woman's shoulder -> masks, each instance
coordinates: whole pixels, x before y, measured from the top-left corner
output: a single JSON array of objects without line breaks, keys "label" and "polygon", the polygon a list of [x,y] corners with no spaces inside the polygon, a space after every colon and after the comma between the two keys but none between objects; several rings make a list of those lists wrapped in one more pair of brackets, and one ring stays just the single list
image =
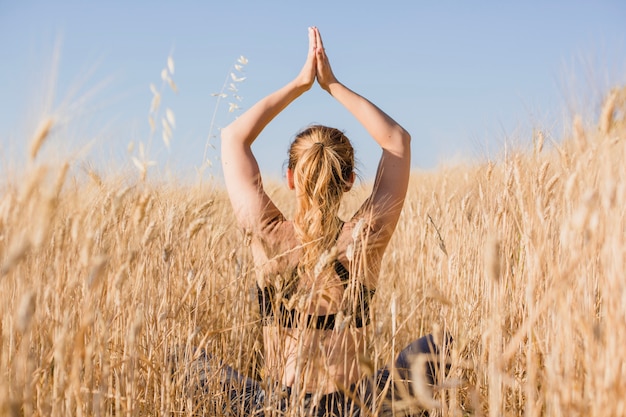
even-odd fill
[{"label": "woman's shoulder", "polygon": [[280,218],[251,233],[251,248],[254,262],[261,277],[264,277],[290,270],[297,264],[298,258],[298,244],[292,222],[283,218]]},{"label": "woman's shoulder", "polygon": [[252,241],[260,245],[265,253],[269,257],[274,257],[278,256],[283,252],[292,250],[297,246],[297,242],[293,222],[284,218],[284,216],[279,215],[269,221],[265,222],[256,229],[251,231]]},{"label": "woman's shoulder", "polygon": [[344,223],[337,241],[337,246],[340,251],[350,250],[350,246],[354,247],[356,246],[369,251],[373,251],[384,250],[384,245],[386,244],[386,240],[375,220],[370,217],[356,215]]}]

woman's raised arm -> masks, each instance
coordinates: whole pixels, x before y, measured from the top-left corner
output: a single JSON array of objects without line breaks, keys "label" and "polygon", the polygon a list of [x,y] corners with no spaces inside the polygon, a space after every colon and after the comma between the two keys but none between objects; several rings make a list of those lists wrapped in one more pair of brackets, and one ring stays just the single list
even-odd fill
[{"label": "woman's raised arm", "polygon": [[363,216],[371,216],[370,226],[382,233],[381,238],[383,242],[387,242],[394,230],[401,212],[408,186],[410,170],[410,134],[389,116],[368,100],[347,88],[337,80],[333,73],[318,30],[314,28],[316,47],[316,58],[317,78],[319,85],[343,105],[361,123],[382,149],[382,154],[378,167],[372,193],[357,214]]},{"label": "woman's raised arm", "polygon": [[264,191],[258,164],[251,150],[251,145],[268,123],[293,101],[310,88],[315,80],[316,69],[315,62],[316,37],[313,29],[309,27],[309,47],[306,61],[299,75],[293,80],[278,90],[263,98],[228,126],[221,131],[221,155],[225,184],[236,216],[240,224],[246,228],[262,225],[264,221],[275,217],[278,211]]}]

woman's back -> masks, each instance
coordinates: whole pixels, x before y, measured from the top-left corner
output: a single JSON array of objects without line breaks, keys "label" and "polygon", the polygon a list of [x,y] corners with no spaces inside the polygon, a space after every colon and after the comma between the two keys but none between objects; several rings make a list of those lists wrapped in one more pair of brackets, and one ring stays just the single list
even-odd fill
[{"label": "woman's back", "polygon": [[[377,235],[368,232],[364,222],[353,220],[343,224],[336,239],[336,245],[320,258],[316,270],[327,272],[316,275],[315,271],[304,277],[298,275],[298,265],[303,249],[298,241],[292,222],[278,219],[253,236],[251,245],[257,272],[259,307],[263,328],[265,350],[265,372],[272,379],[290,387],[296,385],[308,392],[333,392],[340,386],[349,386],[357,382],[360,376],[360,368],[357,361],[365,352],[366,329],[370,319],[369,302],[374,293],[382,255],[376,245]],[[369,242],[371,246],[365,246],[364,242]]]}]

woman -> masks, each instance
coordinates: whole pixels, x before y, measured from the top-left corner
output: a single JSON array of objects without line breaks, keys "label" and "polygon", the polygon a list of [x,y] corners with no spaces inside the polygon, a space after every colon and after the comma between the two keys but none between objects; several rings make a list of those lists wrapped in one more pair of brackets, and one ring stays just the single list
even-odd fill
[{"label": "woman", "polygon": [[[227,367],[223,378],[231,384],[232,408],[247,413],[259,412],[269,401],[268,389],[280,393],[277,408],[287,409],[306,408],[305,412],[317,415],[358,415],[362,407],[376,407],[374,385],[385,385],[389,372],[379,374],[374,384],[365,384],[359,360],[366,352],[366,334],[369,321],[369,302],[377,287],[381,259],[398,221],[407,190],[410,170],[410,134],[373,104],[339,82],[333,73],[317,28],[309,28],[309,47],[306,62],[297,77],[283,87],[262,99],[221,132],[221,149],[225,183],[238,222],[252,237],[251,249],[256,267],[259,303],[263,326],[265,364],[263,384],[243,378]],[[356,117],[383,150],[372,193],[352,218],[344,223],[337,215],[342,195],[351,188],[354,181],[354,154],[350,143],[340,130],[322,126],[311,126],[298,134],[290,147],[287,180],[289,188],[295,191],[296,209],[294,220],[287,220],[264,191],[260,173],[251,145],[267,124],[293,101],[311,88],[316,80],[319,85]],[[421,338],[406,349],[395,364],[406,369],[409,353],[432,353],[432,338]]]}]

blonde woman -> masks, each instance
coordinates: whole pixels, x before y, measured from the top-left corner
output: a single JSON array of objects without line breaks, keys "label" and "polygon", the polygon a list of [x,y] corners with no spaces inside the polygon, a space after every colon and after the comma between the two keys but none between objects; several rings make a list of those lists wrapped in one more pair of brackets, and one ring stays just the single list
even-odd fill
[{"label": "blonde woman", "polygon": [[[231,407],[235,413],[259,415],[268,406],[283,410],[298,410],[309,415],[360,415],[363,407],[374,407],[375,398],[387,381],[390,372],[385,369],[366,382],[357,360],[367,353],[366,337],[369,321],[369,303],[378,285],[381,259],[399,219],[408,186],[410,167],[410,134],[371,102],[344,86],[333,74],[318,28],[309,28],[309,47],[306,62],[296,78],[258,102],[222,131],[221,151],[225,183],[238,223],[252,237],[251,248],[257,271],[258,299],[263,328],[265,379],[262,383],[242,377],[230,368],[223,368],[222,377],[231,395]],[[354,180],[354,153],[351,143],[340,130],[323,126],[311,126],[298,133],[289,149],[289,158],[286,176],[289,188],[295,191],[296,210],[293,220],[286,219],[264,190],[260,172],[251,145],[268,123],[292,102],[312,87],[315,81],[359,121],[383,150],[372,193],[353,216],[345,222],[337,217],[342,195],[352,187]],[[407,374],[409,354],[434,352],[432,337],[416,340],[400,354],[395,366]],[[431,383],[433,377],[430,369],[428,377]]]}]

